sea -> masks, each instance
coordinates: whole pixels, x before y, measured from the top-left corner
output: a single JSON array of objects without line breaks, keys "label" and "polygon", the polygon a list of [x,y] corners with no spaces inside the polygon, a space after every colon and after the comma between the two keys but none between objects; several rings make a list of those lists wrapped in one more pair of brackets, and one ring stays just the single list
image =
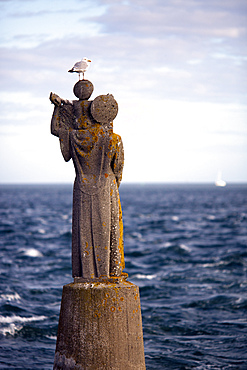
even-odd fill
[{"label": "sea", "polygon": [[[247,184],[230,184],[225,187],[217,187],[212,184],[133,184],[123,183],[120,187],[120,196],[123,209],[126,271],[129,275],[128,280],[140,287],[146,370],[169,369],[247,369]],[[71,274],[72,185],[0,185],[0,369],[52,369],[54,357],[62,291],[62,286],[73,281]]]}]

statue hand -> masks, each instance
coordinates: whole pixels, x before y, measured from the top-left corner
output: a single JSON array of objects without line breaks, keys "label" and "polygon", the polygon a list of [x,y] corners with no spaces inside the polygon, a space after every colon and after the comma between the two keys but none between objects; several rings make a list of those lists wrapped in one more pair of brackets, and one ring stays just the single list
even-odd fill
[{"label": "statue hand", "polygon": [[62,102],[62,100],[58,95],[51,92],[50,95],[49,100],[50,98],[51,103],[55,104],[57,106],[61,106]]}]

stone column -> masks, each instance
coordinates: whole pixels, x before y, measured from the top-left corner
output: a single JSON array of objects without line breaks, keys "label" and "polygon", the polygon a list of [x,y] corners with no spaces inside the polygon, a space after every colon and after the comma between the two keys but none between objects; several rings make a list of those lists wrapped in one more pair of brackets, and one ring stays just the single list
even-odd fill
[{"label": "stone column", "polygon": [[62,298],[55,357],[54,366],[54,370],[63,369],[86,370],[145,370],[145,365],[139,288],[135,285],[125,280],[125,278],[112,278],[105,280],[94,279],[96,280],[89,282],[81,278],[75,278],[74,283],[63,286],[63,294]]}]

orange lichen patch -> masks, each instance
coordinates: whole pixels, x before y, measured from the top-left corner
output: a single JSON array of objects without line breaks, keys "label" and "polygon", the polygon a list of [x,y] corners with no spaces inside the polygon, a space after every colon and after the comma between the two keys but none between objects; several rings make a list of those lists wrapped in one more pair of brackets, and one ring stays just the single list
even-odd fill
[{"label": "orange lichen patch", "polygon": [[107,173],[104,174],[104,175],[106,179],[109,175]]},{"label": "orange lichen patch", "polygon": [[121,313],[122,309],[121,306],[120,308],[119,306],[118,309]]},{"label": "orange lichen patch", "polygon": [[107,248],[109,247],[105,246],[105,250],[109,249]]},{"label": "orange lichen patch", "polygon": [[[101,125],[99,124],[94,125],[96,126],[91,127],[86,131],[80,127],[79,128],[76,132],[77,145],[75,145],[75,148],[79,155],[82,157],[88,156],[93,148],[94,148],[95,143],[99,141],[99,137],[104,136],[104,130],[103,130]],[[88,126],[87,122],[85,125]]]},{"label": "orange lichen patch", "polygon": [[125,267],[124,254],[124,249],[123,232],[123,227],[122,210],[120,200],[120,198],[118,198],[119,212],[119,232],[120,230],[119,244],[121,259],[121,263],[122,271]]},{"label": "orange lichen patch", "polygon": [[84,101],[84,100],[80,102],[81,109],[80,116],[77,121],[78,121],[78,128],[80,129],[84,129],[91,125],[91,123],[90,119],[89,119],[87,114],[88,106],[88,101]]},{"label": "orange lichen patch", "polygon": [[86,242],[86,248],[88,248],[88,242]]},{"label": "orange lichen patch", "polygon": [[120,297],[120,301],[124,301],[124,297]]},{"label": "orange lichen patch", "polygon": [[78,154],[83,157],[85,154],[78,146],[79,145],[75,145],[75,148]]},{"label": "orange lichen patch", "polygon": [[111,189],[110,192],[110,196],[114,195],[113,194],[113,189]]},{"label": "orange lichen patch", "polygon": [[99,257],[98,259],[99,263],[101,260]]},{"label": "orange lichen patch", "polygon": [[105,221],[104,223],[103,221],[102,226],[104,226],[105,228],[106,224]]},{"label": "orange lichen patch", "polygon": [[88,256],[89,254],[88,250],[85,250],[85,252]]},{"label": "orange lichen patch", "polygon": [[94,316],[95,317],[99,317],[100,319],[101,313],[96,310]]},{"label": "orange lichen patch", "polygon": [[114,312],[116,309],[113,305],[110,309],[111,312]]}]

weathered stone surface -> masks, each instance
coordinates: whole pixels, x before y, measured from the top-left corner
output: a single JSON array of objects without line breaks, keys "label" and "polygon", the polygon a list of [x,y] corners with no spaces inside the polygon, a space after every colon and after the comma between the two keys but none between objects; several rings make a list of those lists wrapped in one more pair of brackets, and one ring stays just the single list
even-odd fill
[{"label": "weathered stone surface", "polygon": [[142,331],[141,311],[139,293],[139,288],[135,285],[127,281],[123,281],[118,283],[104,283],[100,282],[88,283],[72,283],[64,286],[61,307],[56,350],[54,365],[54,370],[62,369],[95,370],[145,370],[145,364]]},{"label": "weathered stone surface", "polygon": [[[122,212],[118,189],[121,181],[124,161],[124,152],[121,137],[113,132],[112,125],[108,121],[116,116],[117,110],[117,103],[112,95],[99,96],[93,102],[80,99],[89,97],[92,87],[91,81],[83,80],[77,82],[74,89],[80,100],[69,101],[61,98],[57,94],[50,93],[50,99],[55,106],[51,124],[51,133],[60,138],[60,148],[65,161],[73,160],[76,173],[73,195],[72,244],[72,277],[81,277],[89,279],[101,277],[120,276],[124,268],[124,254]],[[96,121],[91,112],[95,112],[95,116],[102,124]]]},{"label": "weathered stone surface", "polygon": [[76,97],[81,100],[88,100],[92,94],[94,87],[92,83],[88,80],[79,80],[74,86],[73,91]]},{"label": "weathered stone surface", "polygon": [[95,98],[91,105],[91,113],[93,118],[98,122],[102,124],[107,124],[113,121],[117,115],[118,111],[118,105],[116,101],[113,96],[114,95],[108,94],[106,95],[101,95]]}]

